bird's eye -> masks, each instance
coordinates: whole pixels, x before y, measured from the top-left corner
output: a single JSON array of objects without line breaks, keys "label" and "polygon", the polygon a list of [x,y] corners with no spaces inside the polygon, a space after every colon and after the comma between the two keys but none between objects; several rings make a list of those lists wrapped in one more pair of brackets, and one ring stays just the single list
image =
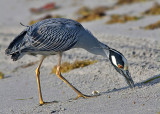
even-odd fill
[{"label": "bird's eye", "polygon": [[123,68],[123,66],[119,64],[118,63],[118,68]]}]

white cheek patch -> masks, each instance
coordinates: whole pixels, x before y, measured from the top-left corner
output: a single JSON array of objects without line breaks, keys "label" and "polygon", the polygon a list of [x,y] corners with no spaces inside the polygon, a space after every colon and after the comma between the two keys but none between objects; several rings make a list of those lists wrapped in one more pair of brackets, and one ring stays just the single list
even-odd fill
[{"label": "white cheek patch", "polygon": [[112,61],[114,65],[118,66],[116,60],[115,56],[111,56]]}]

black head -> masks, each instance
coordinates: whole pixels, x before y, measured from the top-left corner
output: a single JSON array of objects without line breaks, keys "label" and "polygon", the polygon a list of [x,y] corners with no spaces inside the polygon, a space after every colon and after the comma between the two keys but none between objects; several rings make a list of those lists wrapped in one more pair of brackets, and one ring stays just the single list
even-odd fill
[{"label": "black head", "polygon": [[123,76],[124,76],[127,82],[127,83],[131,88],[134,87],[134,83],[129,72],[128,68],[128,64],[127,59],[122,55],[124,54],[122,54],[116,50],[112,49],[109,49],[109,59],[112,65],[113,65],[117,72],[118,72]]},{"label": "black head", "polygon": [[109,59],[114,67],[121,69],[128,70],[128,63],[126,59],[123,55],[124,54],[122,54],[116,50],[112,49],[110,49],[109,52]]}]

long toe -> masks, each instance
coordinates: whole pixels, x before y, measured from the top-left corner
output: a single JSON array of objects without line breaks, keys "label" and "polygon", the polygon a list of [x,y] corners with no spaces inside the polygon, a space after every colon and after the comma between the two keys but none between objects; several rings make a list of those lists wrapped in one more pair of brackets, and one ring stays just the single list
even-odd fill
[{"label": "long toe", "polygon": [[75,98],[73,99],[76,100],[81,97],[85,99],[91,98],[99,96],[99,94],[97,95],[90,95],[78,94],[79,95]]}]

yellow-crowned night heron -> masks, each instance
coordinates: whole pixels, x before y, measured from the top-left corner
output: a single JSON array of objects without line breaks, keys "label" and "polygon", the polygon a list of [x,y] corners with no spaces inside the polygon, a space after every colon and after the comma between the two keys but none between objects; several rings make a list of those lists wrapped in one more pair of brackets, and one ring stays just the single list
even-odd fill
[{"label": "yellow-crowned night heron", "polygon": [[116,50],[111,48],[97,40],[94,36],[79,23],[73,20],[61,18],[54,18],[50,19],[47,19],[36,23],[30,26],[26,26],[28,27],[20,33],[10,44],[8,48],[7,48],[5,52],[7,55],[11,55],[11,58],[15,61],[19,59],[25,54],[33,54],[31,55],[41,54],[42,56],[40,63],[36,70],[37,81],[38,85],[39,92],[40,104],[44,104],[42,97],[39,77],[41,65],[46,56],[58,54],[59,58],[57,67],[57,71],[56,73],[58,77],[66,83],[78,94],[77,98],[82,97],[84,98],[93,97],[93,96],[84,95],[66,80],[61,74],[61,70],[60,68],[61,64],[61,60],[62,54],[63,52],[73,48],[82,48],[93,54],[100,55],[109,58],[109,59],[111,63],[118,72],[122,75],[123,75],[126,81],[131,88],[134,87],[134,83],[132,79],[128,70],[128,64],[126,59],[121,53]]}]

